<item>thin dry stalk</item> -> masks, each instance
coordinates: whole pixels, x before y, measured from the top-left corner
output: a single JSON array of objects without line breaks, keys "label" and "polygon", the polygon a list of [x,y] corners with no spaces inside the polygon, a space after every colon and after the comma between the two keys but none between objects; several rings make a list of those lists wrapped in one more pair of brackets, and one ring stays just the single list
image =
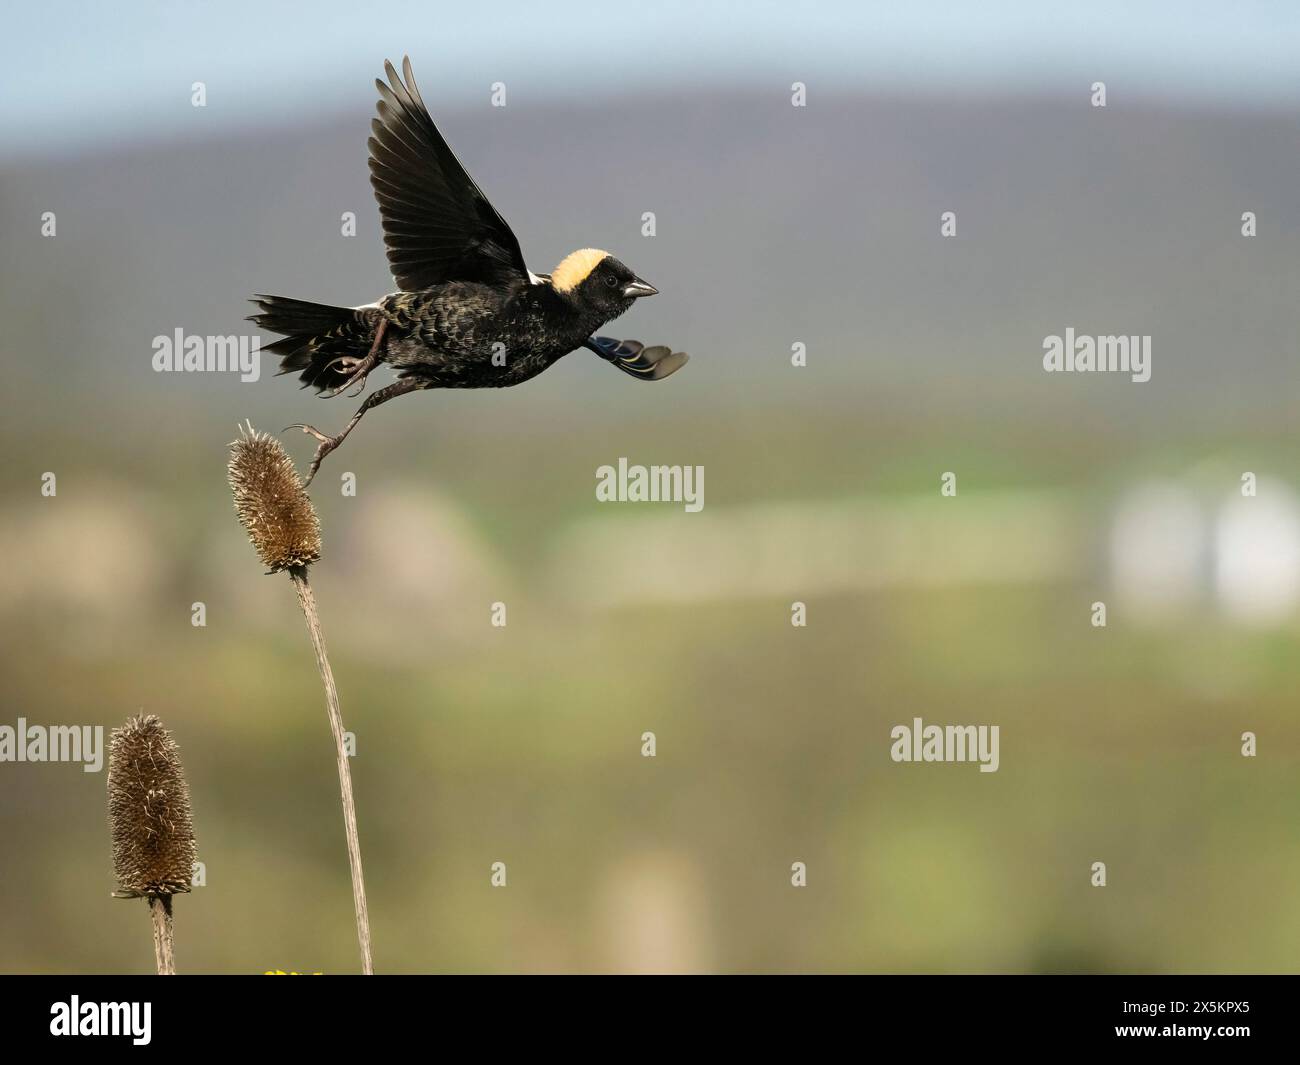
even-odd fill
[{"label": "thin dry stalk", "polygon": [[157,971],[159,975],[176,975],[174,951],[174,937],[171,896],[150,896],[149,901],[153,927],[153,934]]},{"label": "thin dry stalk", "polygon": [[345,747],[344,730],[338,694],[327,655],[315,601],[309,582],[306,566],[296,566],[288,570],[305,617],[325,691],[328,716],[335,743],[341,797],[359,941],[364,974],[373,974],[370,931],[349,760]]}]

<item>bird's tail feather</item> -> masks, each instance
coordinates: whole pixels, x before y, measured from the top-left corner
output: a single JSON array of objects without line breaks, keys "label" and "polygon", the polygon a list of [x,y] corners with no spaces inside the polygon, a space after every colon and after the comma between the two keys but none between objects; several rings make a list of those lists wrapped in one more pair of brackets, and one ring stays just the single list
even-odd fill
[{"label": "bird's tail feather", "polygon": [[346,378],[347,374],[333,365],[340,357],[364,355],[377,320],[372,312],[320,304],[286,297],[258,294],[253,300],[260,312],[247,318],[262,329],[281,334],[283,338],[260,349],[281,357],[279,375],[299,371],[304,387],[312,385],[319,391],[333,387]]}]

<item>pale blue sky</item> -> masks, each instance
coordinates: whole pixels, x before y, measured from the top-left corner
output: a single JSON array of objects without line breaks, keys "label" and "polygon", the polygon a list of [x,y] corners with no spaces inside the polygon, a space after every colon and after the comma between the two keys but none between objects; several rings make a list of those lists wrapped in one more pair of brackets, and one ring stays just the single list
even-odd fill
[{"label": "pale blue sky", "polygon": [[144,0],[123,4],[44,0],[6,5],[0,36],[0,149],[6,156],[105,140],[159,138],[195,129],[188,86],[198,79],[208,84],[209,104],[202,120],[211,127],[278,122],[371,106],[369,85],[385,58],[411,53],[426,96],[446,102],[487,94],[491,81],[504,80],[516,98],[616,96],[644,90],[735,84],[787,91],[790,80],[806,81],[812,93],[855,87],[901,92],[1038,92],[1058,97],[1098,78],[1108,83],[1111,107],[1132,100],[1164,100],[1191,106],[1284,108],[1300,106],[1300,4],[1288,2],[1031,2],[719,2],[671,0],[408,2]]}]

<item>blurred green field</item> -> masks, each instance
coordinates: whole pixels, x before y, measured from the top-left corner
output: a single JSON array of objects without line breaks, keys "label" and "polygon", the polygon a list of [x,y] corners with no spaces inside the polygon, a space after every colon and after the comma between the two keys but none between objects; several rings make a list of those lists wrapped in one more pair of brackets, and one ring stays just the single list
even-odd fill
[{"label": "blurred green field", "polygon": [[[595,506],[579,455],[540,430],[501,437],[454,424],[476,459],[472,479],[432,442],[428,477],[402,469],[401,443],[378,432],[354,438],[335,471],[364,465],[357,499],[334,497],[317,481],[327,554],[312,572],[348,725],[358,736],[354,775],[378,966],[384,971],[1285,971],[1295,966],[1297,833],[1294,623],[1243,629],[1207,605],[1140,626],[1118,609],[1098,547],[1117,487],[1112,477],[1043,484],[1042,459],[979,448],[962,460],[959,497],[943,501],[926,466],[842,422],[778,450],[792,469],[826,470],[837,454],[842,477],[786,488],[791,514],[829,501],[937,519],[925,571],[876,587],[721,595],[680,603],[607,598],[620,570],[592,556],[589,588],[564,554],[613,528],[634,574],[648,531],[682,538],[674,566],[693,567],[717,530],[776,489],[746,491],[720,474],[736,456],[763,449],[762,436],[739,429],[690,442],[718,489],[701,514]],[[218,436],[201,479],[171,460],[124,480],[110,464],[71,467],[53,501],[38,496],[6,513],[7,534],[25,539],[38,580],[5,601],[7,719],[115,724],[141,709],[160,714],[182,745],[208,884],[176,902],[179,962],[188,972],[355,971],[355,944],[331,750],[318,679],[287,578],[263,576],[228,507]],[[0,960],[7,971],[147,971],[150,959],[144,907],[113,899],[102,777],[72,766],[8,765],[0,778],[6,857],[0,891]],[[1025,508],[1007,510],[1007,487],[1034,494],[1070,517],[1060,573],[990,580],[944,579],[943,559],[1002,514],[1007,527],[990,550],[1010,564],[1026,552]],[[889,760],[889,728],[912,719],[1001,725],[1001,769],[992,775],[968,765],[896,765]],[[830,574],[873,570],[865,543],[842,542]],[[1112,599],[1108,628],[1088,625],[1088,603]],[[879,460],[857,485],[848,471],[875,443]],[[809,602],[807,629],[789,625],[791,599]],[[1259,734],[1260,757],[1240,757],[1242,731]],[[1108,887],[1088,886],[1092,861],[1108,863]],[[492,862],[507,862],[508,888],[489,887]],[[809,887],[790,887],[790,864],[807,862]],[[508,626],[490,627],[489,605],[507,602]],[[207,603],[207,628],[188,624],[194,600]],[[628,453],[651,425],[624,425]],[[657,734],[657,757],[639,755],[645,730]],[[536,457],[526,478],[515,465],[521,447]],[[39,552],[68,552],[61,568]]]}]

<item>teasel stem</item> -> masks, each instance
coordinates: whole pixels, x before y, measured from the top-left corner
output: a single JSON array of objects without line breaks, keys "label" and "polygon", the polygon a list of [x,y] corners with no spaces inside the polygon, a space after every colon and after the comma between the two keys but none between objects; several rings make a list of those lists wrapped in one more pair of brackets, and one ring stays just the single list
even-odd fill
[{"label": "teasel stem", "polygon": [[349,761],[345,746],[344,729],[338,695],[328,657],[314,597],[305,566],[291,566],[289,573],[306,620],[325,691],[327,711],[336,747],[339,781],[359,943],[362,957],[363,974],[373,975],[370,929]]},{"label": "teasel stem", "polygon": [[154,946],[158,975],[176,975],[172,909],[171,896],[149,896],[149,904],[152,918]]}]

